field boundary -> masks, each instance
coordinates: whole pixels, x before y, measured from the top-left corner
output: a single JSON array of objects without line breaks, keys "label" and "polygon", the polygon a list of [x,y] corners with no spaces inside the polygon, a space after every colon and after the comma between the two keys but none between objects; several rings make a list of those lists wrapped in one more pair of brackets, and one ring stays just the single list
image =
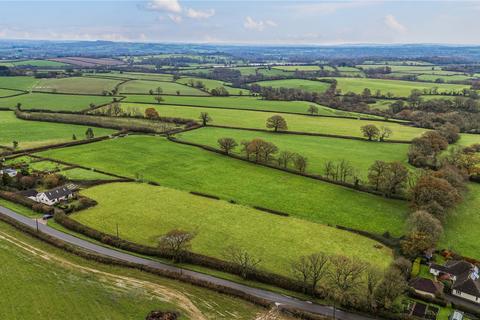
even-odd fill
[{"label": "field boundary", "polygon": [[[367,193],[372,194],[378,196],[383,196],[383,194],[377,191],[365,187],[344,182],[331,180],[318,175],[303,173],[292,169],[286,168],[281,167],[267,163],[255,162],[249,160],[241,156],[233,154],[227,154],[218,149],[205,145],[178,139],[169,135],[167,139],[172,142],[191,146],[199,148],[204,150],[222,155],[228,157],[247,162],[251,164],[258,165],[274,169],[288,173],[324,182],[333,184],[358,191]],[[407,200],[404,196],[396,195],[389,198],[389,199],[402,200]]]},{"label": "field boundary", "polygon": [[322,133],[307,132],[289,131],[274,131],[265,129],[253,128],[238,127],[221,125],[216,125],[208,124],[206,127],[222,128],[249,131],[260,132],[283,135],[287,134],[295,135],[314,136],[334,138],[355,140],[374,143],[385,143],[406,144],[410,144],[412,140],[396,140],[374,141],[370,141],[367,139],[353,136],[328,134]]}]

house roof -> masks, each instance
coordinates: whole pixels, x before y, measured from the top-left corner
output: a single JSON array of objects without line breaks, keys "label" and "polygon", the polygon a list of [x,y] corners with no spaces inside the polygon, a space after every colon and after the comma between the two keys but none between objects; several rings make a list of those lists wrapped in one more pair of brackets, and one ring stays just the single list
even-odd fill
[{"label": "house roof", "polygon": [[466,261],[460,260],[451,260],[446,263],[445,266],[440,265],[436,264],[431,264],[430,268],[437,270],[441,272],[450,274],[458,277],[464,274],[468,273],[472,270],[474,266],[470,263]]},{"label": "house roof", "polygon": [[467,273],[459,277],[455,282],[452,287],[454,289],[462,292],[476,297],[480,297],[480,279],[475,279],[473,278],[471,273]]},{"label": "house roof", "polygon": [[415,289],[420,291],[427,292],[432,294],[436,294],[437,292],[441,292],[443,289],[443,285],[439,283],[437,283],[430,279],[422,278],[415,278],[410,281],[410,286]]},{"label": "house roof", "polygon": [[34,189],[28,189],[30,190],[26,190],[19,192],[20,194],[26,197],[35,197],[38,193],[38,191]]},{"label": "house roof", "polygon": [[424,317],[425,313],[426,313],[427,305],[422,303],[416,302],[413,310],[412,311],[412,315],[415,316],[420,317]]},{"label": "house roof", "polygon": [[64,197],[68,196],[73,193],[72,190],[71,190],[65,186],[61,186],[50,190],[48,191],[43,192],[48,199],[51,200],[55,200]]}]

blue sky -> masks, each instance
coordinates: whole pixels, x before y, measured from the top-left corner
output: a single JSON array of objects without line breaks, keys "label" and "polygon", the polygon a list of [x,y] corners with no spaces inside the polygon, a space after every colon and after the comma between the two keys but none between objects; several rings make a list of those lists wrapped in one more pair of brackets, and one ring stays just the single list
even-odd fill
[{"label": "blue sky", "polygon": [[4,1],[0,0],[0,39],[98,40],[161,42],[223,43],[254,44],[332,44],[355,43],[425,43],[480,44],[479,22],[480,12],[480,1],[312,1],[236,1],[232,0],[214,1],[153,0],[149,1]]}]

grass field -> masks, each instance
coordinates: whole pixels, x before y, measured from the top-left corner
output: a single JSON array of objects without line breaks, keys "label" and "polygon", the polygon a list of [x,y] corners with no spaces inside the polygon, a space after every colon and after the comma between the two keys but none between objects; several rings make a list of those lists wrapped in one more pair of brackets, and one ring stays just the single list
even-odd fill
[{"label": "grass field", "polygon": [[209,94],[200,90],[180,84],[172,82],[149,81],[147,80],[134,80],[126,82],[119,87],[119,92],[123,94],[131,94],[133,93],[148,94],[150,90],[155,90],[159,87],[161,87],[163,91],[163,94],[167,94],[176,95],[178,90],[181,95],[194,95],[203,96]]},{"label": "grass field", "polygon": [[413,89],[417,89],[422,90],[426,89],[428,90],[437,87],[439,92],[443,92],[448,93],[454,91],[460,91],[471,86],[466,85],[446,84],[442,84],[419,82],[395,80],[371,79],[359,78],[335,78],[337,81],[337,89],[341,89],[342,93],[353,92],[359,94],[361,94],[365,88],[369,88],[374,95],[377,90],[380,90],[384,94],[391,93],[397,97],[408,97]]},{"label": "grass field", "polygon": [[72,168],[74,169],[65,170],[61,171],[60,174],[71,180],[86,180],[84,181],[93,180],[113,180],[117,178],[111,176],[100,173],[90,170],[88,170],[80,168]]},{"label": "grass field", "polygon": [[[56,143],[72,141],[73,133],[79,139],[84,139],[86,131],[88,127],[86,126],[63,124],[58,123],[26,121],[16,118],[13,112],[3,110],[0,114],[0,145],[11,146],[14,140],[19,141],[19,149],[31,148]],[[113,130],[98,128],[94,128],[93,131],[96,136],[108,135],[114,132]]]},{"label": "grass field", "polygon": [[[393,133],[390,139],[403,140],[410,140],[422,134],[427,130],[403,125],[397,123],[352,119],[333,118],[315,117],[304,115],[281,114],[286,119],[289,131],[297,131],[313,133],[330,134],[349,136],[362,137],[360,128],[367,124],[373,124],[379,127],[384,126],[390,128]],[[216,125],[222,125],[247,128],[266,129],[265,121],[276,113],[251,111],[202,108],[197,108],[177,106],[137,104],[122,103],[123,108],[137,108],[141,110],[150,107],[155,107],[161,116],[178,117],[192,119],[199,119],[200,112],[207,112],[212,118],[211,124]]]},{"label": "grass field", "polygon": [[[164,96],[164,101],[161,103],[170,104],[175,104],[187,106],[198,106],[224,108],[236,108],[250,110],[262,110],[276,112],[288,112],[302,114],[306,114],[310,105],[314,105],[318,107],[319,111],[319,115],[338,116],[366,117],[379,118],[375,116],[344,111],[304,101],[280,101],[264,100],[254,97],[196,97],[174,96]],[[154,103],[154,97],[147,95],[129,95],[122,101],[131,102]]]},{"label": "grass field", "polygon": [[447,219],[444,236],[439,246],[441,248],[452,249],[458,253],[465,256],[477,259],[480,259],[480,244],[478,240],[480,239],[480,228],[478,228],[480,221],[480,185],[477,183],[470,183],[468,187],[469,190],[464,200],[454,211],[451,216]]},{"label": "grass field", "polygon": [[317,71],[321,70],[321,67],[317,65],[291,65],[287,66],[275,66],[271,68],[276,69],[284,71]]},{"label": "grass field", "polygon": [[284,80],[261,81],[254,83],[264,87],[282,88],[280,87],[298,89],[306,91],[315,92],[319,92],[321,93],[326,91],[331,85],[325,82],[309,80],[299,79],[288,79]]},{"label": "grass field", "polygon": [[[122,72],[124,73],[116,72],[111,72],[109,73],[100,73],[94,74],[91,76],[102,77],[110,77],[126,79],[150,80],[163,81],[172,81],[174,77],[170,74],[145,73],[135,72]],[[92,75],[90,74],[85,74],[88,75]]]},{"label": "grass field", "polygon": [[43,67],[61,67],[68,66],[67,64],[59,62],[46,60],[20,60],[4,61],[0,60],[0,66],[15,67],[22,66]]},{"label": "grass field", "polygon": [[195,82],[200,81],[204,84],[207,91],[211,91],[211,90],[216,88],[221,87],[225,88],[228,92],[229,94],[236,95],[242,94],[245,95],[249,95],[250,91],[245,89],[237,88],[232,87],[228,85],[221,81],[209,79],[197,78],[189,77],[185,77],[175,81],[177,82],[186,85],[188,85],[190,81],[194,81]]},{"label": "grass field", "polygon": [[119,80],[95,78],[81,77],[72,77],[68,78],[48,79],[41,79],[38,83],[33,89],[37,91],[48,92],[68,93],[85,94],[97,94],[99,95],[103,93],[103,91],[109,91],[113,90],[116,85],[121,82]]},{"label": "grass field", "polygon": [[290,263],[301,256],[321,251],[334,255],[340,253],[349,256],[354,256],[381,267],[386,267],[391,260],[392,252],[389,248],[374,249],[375,241],[349,232],[295,218],[277,216],[242,206],[196,196],[177,190],[134,183],[117,183],[90,188],[82,191],[83,195],[96,200],[99,204],[92,208],[71,216],[76,220],[92,227],[112,234],[116,233],[116,222],[119,226],[119,231],[122,237],[135,242],[154,246],[158,244],[158,238],[163,234],[175,228],[199,232],[192,244],[192,251],[223,259],[223,253],[228,246],[236,245],[248,249],[251,254],[262,258],[261,268],[288,276]]},{"label": "grass field", "polygon": [[158,137],[132,136],[127,138],[110,140],[88,145],[44,151],[40,155],[70,162],[134,178],[139,175],[148,180],[157,182],[164,186],[189,191],[198,191],[216,195],[224,199],[233,199],[242,204],[261,206],[286,212],[314,222],[338,224],[381,233],[387,230],[398,236],[403,232],[403,221],[406,211],[406,203],[376,196],[271,169],[229,158],[193,147],[177,144]]},{"label": "grass field", "polygon": [[100,105],[108,103],[112,101],[113,97],[101,96],[75,95],[54,94],[38,93],[32,93],[6,98],[0,98],[0,107],[14,108],[20,102],[23,110],[38,109],[56,111],[80,111],[86,109],[88,109],[90,104]]},{"label": "grass field", "polygon": [[[400,144],[372,143],[345,139],[305,136],[291,135],[279,135],[272,133],[255,132],[240,130],[207,127],[193,131],[182,133],[176,136],[180,139],[219,148],[217,141],[219,138],[226,137],[234,138],[238,142],[260,138],[275,144],[281,150],[295,152],[307,157],[308,161],[307,172],[318,174],[323,174],[325,162],[329,160],[335,161],[344,160],[348,160],[356,170],[360,178],[366,179],[367,175],[368,169],[375,160],[394,161],[401,161],[407,164],[406,157],[408,149],[408,144]],[[245,155],[241,151],[241,147],[237,147],[236,151],[238,154]]]},{"label": "grass field", "polygon": [[14,95],[21,93],[21,92],[13,90],[5,89],[0,89],[0,98],[9,96]]},{"label": "grass field", "polygon": [[32,88],[39,80],[32,77],[23,76],[19,76],[5,77],[0,76],[0,88],[11,89],[30,91]]},{"label": "grass field", "polygon": [[49,161],[36,161],[38,162],[33,162],[29,164],[29,169],[37,171],[51,172],[56,171],[65,167],[64,165],[55,162]]},{"label": "grass field", "polygon": [[197,315],[202,314],[208,319],[237,319],[250,320],[262,309],[240,300],[225,296],[200,288],[130,269],[105,265],[85,260],[27,236],[2,222],[0,226],[0,252],[2,281],[0,287],[4,294],[0,302],[0,319],[43,320],[55,319],[62,320],[87,318],[92,320],[109,319],[121,320],[142,319],[152,310],[175,310],[180,312],[182,320],[198,318]]}]

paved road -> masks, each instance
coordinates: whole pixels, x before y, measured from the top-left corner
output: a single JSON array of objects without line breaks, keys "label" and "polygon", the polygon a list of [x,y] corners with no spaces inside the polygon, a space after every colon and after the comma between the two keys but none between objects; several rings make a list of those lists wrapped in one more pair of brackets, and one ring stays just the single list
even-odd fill
[{"label": "paved road", "polygon": [[[332,308],[328,306],[324,306],[280,294],[261,289],[254,288],[226,280],[201,273],[184,269],[139,257],[111,249],[86,241],[39,223],[38,226],[40,231],[51,236],[66,242],[102,255],[133,263],[144,265],[161,270],[166,270],[176,272],[219,285],[239,290],[254,296],[265,299],[274,303],[280,304],[280,306],[293,307],[297,309],[317,314],[331,316],[333,312]],[[19,222],[32,228],[36,228],[36,222],[33,220],[4,207],[0,206],[0,214],[10,217]],[[369,320],[374,319],[364,316],[337,310],[335,318],[345,320]]]}]

